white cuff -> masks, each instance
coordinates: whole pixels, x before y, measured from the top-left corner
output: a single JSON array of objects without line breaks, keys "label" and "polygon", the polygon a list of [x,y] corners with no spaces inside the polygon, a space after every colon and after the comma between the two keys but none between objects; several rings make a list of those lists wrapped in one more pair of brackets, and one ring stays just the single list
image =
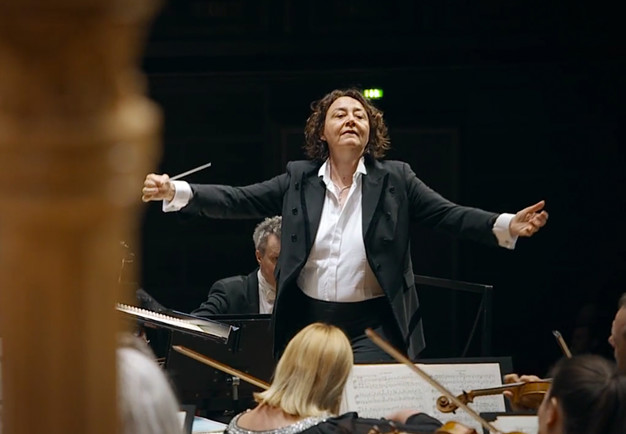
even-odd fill
[{"label": "white cuff", "polygon": [[174,198],[170,201],[164,200],[162,207],[163,212],[171,212],[178,211],[187,205],[192,197],[192,191],[190,185],[185,181],[181,181],[175,180],[170,182],[174,183],[175,193]]},{"label": "white cuff", "polygon": [[514,250],[518,237],[510,235],[509,227],[511,221],[515,215],[507,213],[503,213],[499,215],[494,223],[492,230],[498,241],[499,246],[509,249]]}]

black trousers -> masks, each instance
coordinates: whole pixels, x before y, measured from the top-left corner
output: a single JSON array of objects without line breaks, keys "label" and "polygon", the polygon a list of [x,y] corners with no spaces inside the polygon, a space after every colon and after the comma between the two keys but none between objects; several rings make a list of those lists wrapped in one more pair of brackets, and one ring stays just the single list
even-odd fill
[{"label": "black trousers", "polygon": [[313,299],[297,288],[291,309],[292,330],[294,334],[309,324],[316,322],[321,322],[335,325],[344,331],[351,342],[355,363],[377,363],[394,362],[395,360],[368,338],[365,334],[366,328],[370,328],[399,350],[404,353],[406,349],[389,302],[385,296],[358,302],[331,302]]}]

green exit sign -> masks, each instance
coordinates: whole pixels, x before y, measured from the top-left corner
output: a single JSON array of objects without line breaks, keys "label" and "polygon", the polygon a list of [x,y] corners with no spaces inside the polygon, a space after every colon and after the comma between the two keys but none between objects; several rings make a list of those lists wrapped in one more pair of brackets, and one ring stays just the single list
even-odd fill
[{"label": "green exit sign", "polygon": [[381,99],[383,96],[383,90],[381,89],[365,89],[362,94],[366,97],[364,98],[373,99]]}]

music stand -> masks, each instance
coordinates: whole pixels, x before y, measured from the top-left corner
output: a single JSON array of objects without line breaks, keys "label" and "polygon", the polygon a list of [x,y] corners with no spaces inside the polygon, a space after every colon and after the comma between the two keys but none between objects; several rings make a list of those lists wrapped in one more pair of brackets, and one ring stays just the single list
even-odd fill
[{"label": "music stand", "polygon": [[[460,354],[440,354],[436,357],[465,357],[473,340],[479,322],[482,318],[481,324],[480,356],[484,357],[492,355],[492,322],[493,286],[491,285],[445,279],[414,274],[414,278],[420,300],[426,337],[428,338],[428,328],[437,329],[437,333],[432,333],[440,338],[442,331],[450,331],[450,327],[453,327],[451,341],[456,341],[456,336],[459,332],[454,309],[458,308],[453,304],[453,312],[445,315],[442,306],[440,312],[424,308],[429,304],[427,300],[442,296],[438,293],[427,294],[421,290],[431,287],[442,288],[454,291],[453,295],[458,296],[462,293],[479,294],[480,298],[471,329],[465,340],[464,348]],[[431,340],[426,339],[427,351]],[[432,304],[443,304],[434,301]],[[439,322],[440,327],[434,326]],[[451,307],[446,304],[446,308]]]},{"label": "music stand", "polygon": [[[537,432],[538,424],[537,413],[528,411],[508,411],[504,412],[481,412],[480,416],[487,421],[493,423],[499,418],[508,419],[518,419],[515,428],[516,432],[518,429],[523,432]],[[487,430],[483,428],[483,434],[490,434]]]},{"label": "music stand", "polygon": [[195,410],[196,412],[195,406],[191,405],[179,405],[179,413],[181,417],[182,421],[183,434],[192,434],[193,423],[195,415]]}]

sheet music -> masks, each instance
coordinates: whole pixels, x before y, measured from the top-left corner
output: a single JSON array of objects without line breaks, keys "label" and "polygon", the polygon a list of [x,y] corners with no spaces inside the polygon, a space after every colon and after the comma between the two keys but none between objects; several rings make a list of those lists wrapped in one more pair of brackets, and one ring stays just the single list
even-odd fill
[{"label": "sheet music", "polygon": [[193,434],[218,433],[222,433],[227,427],[227,425],[213,420],[197,416],[194,419],[192,431]]},{"label": "sheet music", "polygon": [[[436,409],[436,400],[441,394],[404,364],[382,364],[380,365],[355,365],[347,381],[342,404],[342,411],[357,411],[361,417],[381,418],[401,409],[414,409],[428,414],[444,422],[452,420],[462,423],[482,432],[482,426],[461,409],[453,413],[443,413]],[[465,391],[501,385],[500,367],[498,363],[473,363],[469,364],[416,364],[456,396]],[[504,396],[500,395],[478,397],[469,406],[478,412],[505,412]]]},{"label": "sheet music", "polygon": [[525,432],[523,433],[533,434],[538,432],[538,417],[535,415],[512,415],[510,416],[499,416],[492,423],[496,428],[502,432]]}]

